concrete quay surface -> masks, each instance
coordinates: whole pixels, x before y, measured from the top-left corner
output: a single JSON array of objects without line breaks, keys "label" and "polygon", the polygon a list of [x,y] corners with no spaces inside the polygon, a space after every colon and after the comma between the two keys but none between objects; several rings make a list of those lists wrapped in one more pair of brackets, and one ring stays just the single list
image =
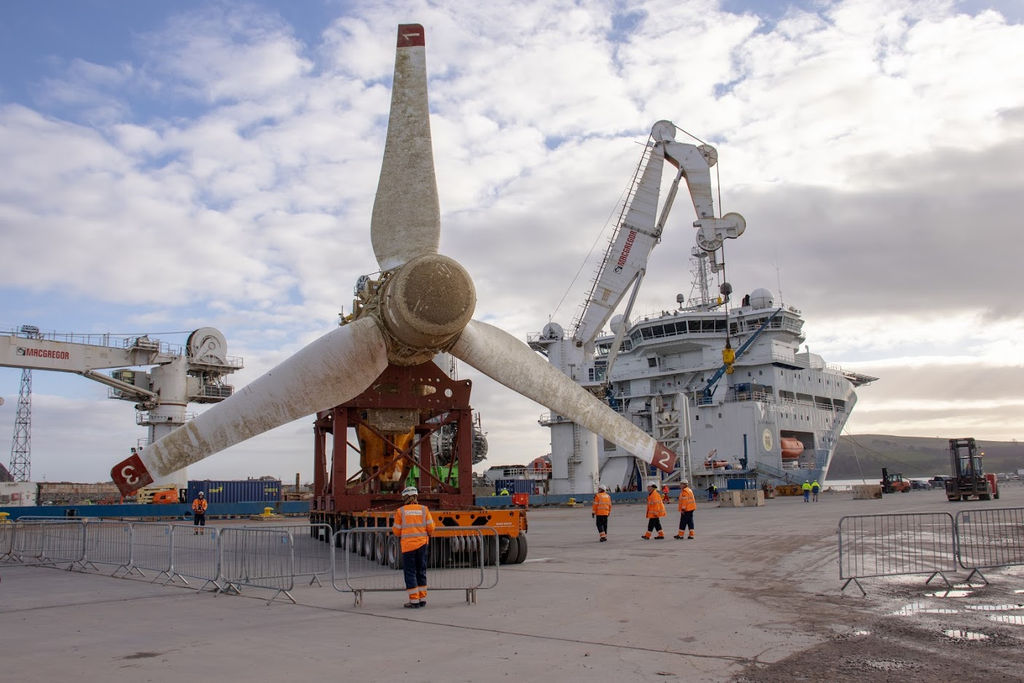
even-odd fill
[{"label": "concrete quay surface", "polygon": [[[432,591],[426,609],[402,609],[403,593],[367,593],[361,607],[329,584],[295,587],[296,605],[280,599],[268,605],[269,593],[250,589],[237,596],[151,582],[152,578],[114,578],[100,573],[0,564],[0,623],[4,681],[311,681],[328,679],[374,681],[794,681],[930,681],[955,675],[958,681],[1019,680],[1024,667],[1024,573],[1018,568],[987,571],[990,585],[958,591],[955,598],[941,596],[919,576],[864,580],[867,598],[853,587],[840,594],[836,530],[841,516],[1024,506],[1024,488],[1013,482],[996,502],[947,503],[941,491],[915,491],[856,502],[849,492],[824,493],[818,503],[778,497],[757,508],[720,508],[701,501],[696,514],[697,539],[644,541],[644,505],[617,505],[612,512],[608,543],[599,543],[588,506],[529,510],[529,556],[525,564],[502,567],[497,587],[477,593],[477,605],[467,605],[463,591]],[[672,504],[664,525],[670,537],[679,519]]]}]

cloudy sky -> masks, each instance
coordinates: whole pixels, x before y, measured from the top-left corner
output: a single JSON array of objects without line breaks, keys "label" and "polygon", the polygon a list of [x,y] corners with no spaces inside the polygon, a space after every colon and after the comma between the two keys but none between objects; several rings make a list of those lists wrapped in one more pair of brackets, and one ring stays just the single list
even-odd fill
[{"label": "cloudy sky", "polygon": [[[231,381],[240,387],[335,325],[359,275],[377,270],[367,231],[389,106],[396,24],[416,21],[426,27],[432,129],[442,212],[442,251],[466,265],[478,289],[477,316],[525,340],[551,319],[569,325],[581,301],[652,123],[665,118],[717,147],[723,209],[744,214],[748,231],[726,248],[727,275],[739,295],[762,285],[805,313],[808,347],[827,361],[882,378],[864,389],[846,432],[1007,440],[1022,437],[1024,369],[1017,346],[1024,335],[1020,296],[1024,165],[1024,2],[865,0],[781,3],[756,0],[345,2],[338,0],[144,3],[110,0],[12,1],[0,6],[0,331],[32,323],[47,332],[147,334],[177,344],[196,327],[216,326],[246,366]],[[32,478],[99,482],[143,435],[130,403],[107,400],[105,387],[73,375],[33,374]],[[524,462],[549,451],[547,431],[536,424],[543,408],[462,367],[490,442],[489,464]],[[299,420],[192,466],[190,477],[233,478],[255,475],[310,478],[311,421]],[[666,309],[690,289],[691,205],[677,202],[636,308],[640,312]],[[5,450],[13,431],[21,371],[0,367],[0,444]]]}]

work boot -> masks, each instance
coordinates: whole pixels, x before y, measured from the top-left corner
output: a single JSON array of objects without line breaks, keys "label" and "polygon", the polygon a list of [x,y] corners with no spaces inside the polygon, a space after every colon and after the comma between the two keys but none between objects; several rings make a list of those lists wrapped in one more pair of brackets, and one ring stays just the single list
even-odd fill
[{"label": "work boot", "polygon": [[664,540],[665,538],[664,534],[663,533],[659,533],[655,538],[655,540]]},{"label": "work boot", "polygon": [[651,537],[649,533],[643,535],[640,537],[644,540],[650,540]]},{"label": "work boot", "polygon": [[695,537],[695,535],[693,531],[692,530],[689,534],[688,538],[690,539],[694,539]]},{"label": "work boot", "polygon": [[673,538],[677,540],[680,540],[684,538],[684,535],[680,533],[681,534],[676,534]]}]

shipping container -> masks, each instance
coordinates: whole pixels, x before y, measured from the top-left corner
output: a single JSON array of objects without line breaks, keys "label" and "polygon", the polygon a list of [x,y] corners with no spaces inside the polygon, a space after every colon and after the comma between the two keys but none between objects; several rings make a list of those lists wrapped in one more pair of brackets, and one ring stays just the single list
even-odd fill
[{"label": "shipping container", "polygon": [[517,493],[534,494],[535,481],[527,479],[500,479],[495,482],[495,495],[498,495],[502,489],[507,489],[510,495]]},{"label": "shipping container", "polygon": [[752,479],[747,479],[737,478],[735,479],[728,479],[726,483],[727,490],[742,490],[757,489],[756,480]]},{"label": "shipping container", "polygon": [[262,502],[275,503],[281,499],[282,484],[279,479],[249,479],[247,480],[189,480],[188,484],[187,499],[183,502],[190,504],[196,498],[199,491],[203,491],[210,507],[209,513],[215,514],[213,507],[220,503]]}]

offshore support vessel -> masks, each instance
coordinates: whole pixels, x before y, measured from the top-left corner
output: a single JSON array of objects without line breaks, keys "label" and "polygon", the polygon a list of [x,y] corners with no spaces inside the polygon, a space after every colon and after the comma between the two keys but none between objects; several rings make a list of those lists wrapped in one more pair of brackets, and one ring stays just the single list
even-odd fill
[{"label": "offshore support vessel", "polygon": [[[659,479],[667,485],[685,478],[700,488],[735,478],[770,485],[825,479],[840,433],[857,400],[855,388],[877,379],[831,366],[816,354],[801,350],[804,321],[799,310],[778,302],[769,290],[758,287],[734,303],[731,284],[724,281],[723,240],[738,238],[746,229],[745,219],[735,212],[715,217],[710,172],[718,159],[714,147],[676,142],[674,124],[661,120],[654,125],[617,224],[586,301],[568,334],[558,323],[549,322],[529,344],[570,377],[605,400],[608,405],[679,455],[674,472],[663,477],[649,466],[556,413],[544,414],[540,423],[551,428],[551,493],[590,493],[600,484],[625,490],[643,490],[647,482]],[[658,244],[680,180],[685,178],[696,213],[696,246],[692,249],[693,293],[688,300],[680,294],[673,309],[634,320],[629,317],[652,250]],[[659,213],[660,178],[666,160],[678,170]],[[613,315],[628,292],[624,313]],[[711,287],[717,276],[719,292],[712,296]]]}]

